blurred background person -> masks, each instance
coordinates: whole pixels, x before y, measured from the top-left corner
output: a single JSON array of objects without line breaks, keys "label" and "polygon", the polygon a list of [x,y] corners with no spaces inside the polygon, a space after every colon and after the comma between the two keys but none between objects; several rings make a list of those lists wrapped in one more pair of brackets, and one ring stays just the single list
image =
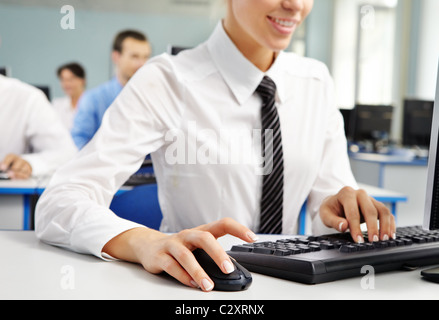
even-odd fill
[{"label": "blurred background person", "polygon": [[112,79],[96,88],[86,91],[81,98],[79,102],[78,109],[71,132],[76,145],[80,150],[91,140],[99,128],[105,112],[122,90],[122,89],[139,68],[143,66],[150,57],[152,52],[150,43],[147,38],[143,33],[132,30],[127,30],[119,33],[114,39],[112,51],[112,60],[115,66],[115,75]]},{"label": "blurred background person", "polygon": [[61,86],[66,96],[59,98],[55,98],[52,103],[60,118],[69,131],[72,129],[74,119],[77,113],[79,100],[86,88],[86,73],[83,67],[77,63],[69,63],[59,67],[57,71],[57,75],[60,81]]},{"label": "blurred background person", "polygon": [[19,80],[5,77],[0,74],[0,126],[1,130],[0,139],[0,170],[6,172],[10,179],[27,179],[33,176],[50,175],[60,166],[76,155],[77,150],[68,131],[62,124],[58,116],[42,91]]}]

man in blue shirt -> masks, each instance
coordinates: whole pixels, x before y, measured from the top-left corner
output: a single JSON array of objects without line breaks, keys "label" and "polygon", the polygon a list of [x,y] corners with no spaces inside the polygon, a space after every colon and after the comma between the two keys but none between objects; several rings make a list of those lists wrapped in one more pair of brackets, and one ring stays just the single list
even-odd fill
[{"label": "man in blue shirt", "polygon": [[86,91],[81,98],[78,105],[78,112],[75,118],[71,134],[76,145],[80,150],[91,140],[99,128],[104,114],[108,107],[110,106],[126,84],[139,68],[144,65],[151,55],[151,47],[146,36],[139,32],[131,30],[120,32],[116,37],[113,44],[112,59],[116,67],[116,75],[109,81],[96,88]]}]

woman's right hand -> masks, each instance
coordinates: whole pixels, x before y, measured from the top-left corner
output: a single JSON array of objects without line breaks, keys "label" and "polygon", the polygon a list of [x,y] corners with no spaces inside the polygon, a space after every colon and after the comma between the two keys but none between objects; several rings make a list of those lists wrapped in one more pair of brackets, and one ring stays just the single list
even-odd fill
[{"label": "woman's right hand", "polygon": [[211,291],[215,285],[199,264],[191,252],[198,248],[203,249],[216,263],[225,274],[233,272],[234,268],[230,258],[218,242],[217,239],[225,235],[229,234],[247,242],[253,242],[257,240],[256,235],[249,229],[229,217],[224,219],[192,229],[184,230],[171,236],[146,228],[138,228],[130,230],[116,237],[107,243],[102,251],[115,258],[141,264],[149,272],[155,274],[165,272],[187,286],[200,288],[204,291]]}]

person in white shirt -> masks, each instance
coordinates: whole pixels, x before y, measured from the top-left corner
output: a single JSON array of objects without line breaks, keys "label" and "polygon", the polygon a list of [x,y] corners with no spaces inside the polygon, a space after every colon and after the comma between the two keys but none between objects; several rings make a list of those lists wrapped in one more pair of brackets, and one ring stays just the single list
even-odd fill
[{"label": "person in white shirt", "polygon": [[68,63],[58,68],[57,73],[62,89],[67,96],[53,99],[52,104],[59,115],[61,120],[69,131],[72,129],[74,120],[77,113],[79,100],[86,88],[86,73],[83,67],[77,63]]},{"label": "person in white shirt", "polygon": [[26,179],[32,176],[50,175],[61,165],[73,158],[77,151],[69,132],[62,124],[43,92],[34,87],[15,79],[7,78],[0,74],[0,126],[1,130],[0,141],[0,170],[6,172],[11,179]]},{"label": "person in white shirt", "polygon": [[[92,254],[105,260],[119,259],[141,264],[150,273],[166,272],[186,285],[208,291],[213,290],[213,283],[190,252],[196,248],[203,248],[226,274],[233,271],[231,260],[215,239],[229,233],[247,242],[254,242],[261,225],[261,204],[263,179],[261,155],[260,135],[262,127],[261,108],[265,102],[256,91],[265,77],[270,77],[277,87],[275,100],[281,125],[284,165],[282,233],[296,233],[300,208],[307,199],[315,232],[327,232],[327,226],[343,232],[349,229],[354,239],[364,242],[359,223],[366,220],[371,241],[395,236],[395,223],[388,209],[358,188],[350,169],[342,117],[335,106],[333,84],[327,69],[322,63],[282,51],[287,47],[295,30],[312,9],[313,0],[227,0],[227,15],[207,41],[194,49],[185,51],[176,56],[164,54],[153,59],[137,72],[107,112],[98,133],[73,162],[58,171],[38,205],[36,219],[37,236],[45,242],[82,253]],[[136,171],[147,154],[151,154],[158,183],[159,199],[164,219],[159,232],[119,218],[108,209],[113,195],[129,176]],[[278,161],[271,171],[277,173]]]}]

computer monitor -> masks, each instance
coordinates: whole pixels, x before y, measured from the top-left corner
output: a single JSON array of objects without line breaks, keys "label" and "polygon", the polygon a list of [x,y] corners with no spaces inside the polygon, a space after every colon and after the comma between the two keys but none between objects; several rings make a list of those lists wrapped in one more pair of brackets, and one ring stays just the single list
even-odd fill
[{"label": "computer monitor", "polygon": [[181,52],[190,48],[186,47],[178,46],[168,45],[168,53],[172,55],[176,55]]},{"label": "computer monitor", "polygon": [[439,230],[439,158],[438,154],[439,144],[439,70],[438,75],[436,95],[436,99],[434,105],[433,119],[432,124],[431,137],[429,157],[426,200],[424,222],[424,228],[431,230]]},{"label": "computer monitor", "polygon": [[354,110],[352,109],[340,109],[340,111],[343,117],[344,122],[345,132],[346,137],[348,140],[352,140],[353,136],[353,132],[352,128],[353,126],[353,122]]},{"label": "computer monitor", "polygon": [[352,129],[353,140],[356,142],[365,141],[377,141],[389,136],[391,130],[393,114],[393,106],[379,105],[356,105],[354,111]]},{"label": "computer monitor", "polygon": [[0,75],[7,76],[5,77],[10,77],[10,72],[9,68],[5,67],[0,67]]},{"label": "computer monitor", "polygon": [[402,142],[404,146],[411,147],[415,146],[418,147],[428,149],[430,145],[431,130],[432,122],[434,101],[430,101],[410,99],[406,99],[404,102],[403,131],[403,140]]},{"label": "computer monitor", "polygon": [[35,85],[35,87],[41,90],[46,96],[49,101],[51,100],[50,88],[47,86],[45,86]]}]

